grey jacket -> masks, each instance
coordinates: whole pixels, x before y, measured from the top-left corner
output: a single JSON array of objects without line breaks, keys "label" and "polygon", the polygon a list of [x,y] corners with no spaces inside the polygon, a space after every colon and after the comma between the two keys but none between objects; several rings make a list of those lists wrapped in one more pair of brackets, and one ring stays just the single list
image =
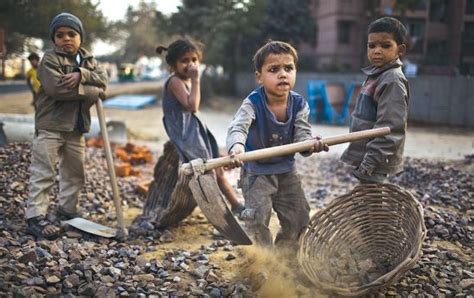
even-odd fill
[{"label": "grey jacket", "polygon": [[[90,126],[90,108],[97,100],[101,88],[105,90],[107,83],[107,75],[105,71],[98,67],[98,63],[94,58],[87,50],[80,48],[79,53],[81,57],[80,65],[77,61],[75,56],[70,56],[58,48],[46,52],[41,61],[38,71],[38,76],[41,83],[41,87],[38,94],[37,104],[37,108],[35,116],[35,129],[44,129],[54,131],[63,131],[67,132],[75,130],[85,132],[89,130]],[[60,79],[62,75],[69,73],[78,70],[81,74],[81,80],[77,88],[69,89],[60,85]]]},{"label": "grey jacket", "polygon": [[407,122],[409,91],[408,82],[401,70],[402,62],[397,59],[380,68],[368,67],[362,70],[367,76],[357,100],[352,116],[350,128],[351,132],[387,126],[391,128],[391,135],[351,143],[341,157],[342,161],[357,167],[361,167],[370,174],[374,172],[386,174],[398,173],[402,168],[403,155]]}]

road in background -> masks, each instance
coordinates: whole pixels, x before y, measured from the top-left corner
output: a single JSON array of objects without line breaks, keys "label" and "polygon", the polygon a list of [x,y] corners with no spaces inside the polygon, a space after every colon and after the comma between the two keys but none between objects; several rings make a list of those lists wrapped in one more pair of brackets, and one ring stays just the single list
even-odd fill
[{"label": "road in background", "polygon": [[[462,159],[466,155],[474,155],[474,130],[470,129],[439,126],[420,126],[409,124],[404,155],[417,158],[444,159]],[[162,120],[163,116],[160,99],[157,104],[138,110],[105,109],[106,117],[112,120],[117,120],[125,122],[131,140],[147,144],[153,147],[160,147],[167,139],[166,133],[163,127]],[[220,146],[224,149],[227,129],[235,112],[239,105],[239,101],[215,97],[204,101],[206,107],[201,109],[199,115],[215,136]],[[1,88],[15,88],[13,87],[4,87],[8,84],[0,84],[0,113],[17,113],[24,114],[33,113],[33,109],[30,104],[31,96],[30,91],[3,92]],[[161,96],[162,81],[111,84],[108,91],[110,96],[127,93],[156,94],[159,100]],[[330,136],[348,133],[348,127],[344,126],[312,125],[313,135]],[[330,153],[340,155],[346,147],[347,143],[331,147]],[[95,115],[95,109],[91,109],[92,114]]]},{"label": "road in background", "polygon": [[[462,159],[466,155],[474,154],[474,130],[470,129],[439,127],[426,127],[409,125],[407,135],[405,147],[405,156],[417,158],[442,159]],[[228,125],[233,116],[225,113],[217,113],[212,110],[203,110],[201,113],[201,118],[208,126],[215,136],[220,146],[225,146],[225,139]],[[349,133],[349,127],[344,126],[318,125],[312,124],[313,135],[320,135],[323,137]],[[341,145],[331,146],[330,153],[341,155],[348,144],[339,144]]]}]

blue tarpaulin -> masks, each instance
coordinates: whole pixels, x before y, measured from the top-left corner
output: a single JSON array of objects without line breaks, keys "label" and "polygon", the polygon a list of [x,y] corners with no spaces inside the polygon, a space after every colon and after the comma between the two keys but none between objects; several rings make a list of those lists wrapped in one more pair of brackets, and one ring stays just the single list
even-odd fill
[{"label": "blue tarpaulin", "polygon": [[108,99],[102,105],[106,108],[133,109],[139,109],[143,108],[156,102],[156,95],[119,95]]}]

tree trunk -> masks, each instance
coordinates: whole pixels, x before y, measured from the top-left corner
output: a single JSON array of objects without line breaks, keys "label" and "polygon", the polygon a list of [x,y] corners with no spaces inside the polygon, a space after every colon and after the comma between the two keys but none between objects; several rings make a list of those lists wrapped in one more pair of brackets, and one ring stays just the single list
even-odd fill
[{"label": "tree trunk", "polygon": [[188,185],[192,176],[179,175],[178,172],[181,162],[177,151],[174,145],[168,141],[164,146],[164,150],[162,155],[156,164],[154,170],[154,179],[150,185],[146,201],[143,209],[143,213],[134,220],[133,226],[140,225],[145,221],[152,223],[155,228],[164,228],[176,224],[191,214],[196,206],[196,204]]}]

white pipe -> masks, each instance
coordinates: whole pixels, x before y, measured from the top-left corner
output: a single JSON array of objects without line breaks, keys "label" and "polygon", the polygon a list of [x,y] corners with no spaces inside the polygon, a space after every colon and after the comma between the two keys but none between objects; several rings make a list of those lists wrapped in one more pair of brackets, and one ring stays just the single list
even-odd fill
[{"label": "white pipe", "polygon": [[[7,143],[18,142],[32,142],[34,135],[34,114],[10,114],[0,113],[0,123],[3,123],[3,129],[7,142]],[[112,142],[119,144],[123,144],[127,142],[127,135],[125,122],[119,121],[110,121],[106,120],[109,133],[109,137]],[[87,139],[100,135],[100,125],[97,117],[92,117],[90,131],[83,136]]]}]

